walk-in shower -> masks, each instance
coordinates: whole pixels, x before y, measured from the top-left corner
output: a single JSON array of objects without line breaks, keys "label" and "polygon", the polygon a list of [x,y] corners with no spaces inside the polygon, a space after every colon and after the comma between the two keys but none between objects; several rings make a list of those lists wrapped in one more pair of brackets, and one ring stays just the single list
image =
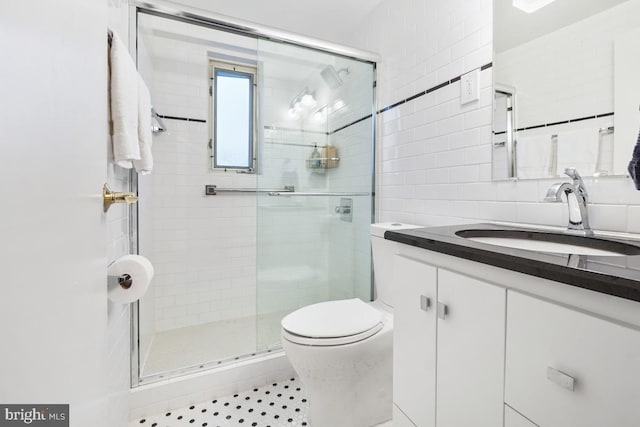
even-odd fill
[{"label": "walk-in shower", "polygon": [[[133,326],[133,385],[146,383],[192,371],[212,368],[280,349],[280,320],[284,315],[304,305],[327,300],[358,297],[368,302],[372,297],[369,228],[373,213],[374,103],[375,63],[367,55],[333,45],[214,19],[210,15],[179,12],[161,6],[141,4],[133,7],[138,67],[151,90],[153,105],[169,130],[154,137],[155,172],[133,180],[140,197],[137,213],[137,249],[154,263],[156,275],[149,293],[135,306]],[[222,153],[232,153],[223,161]]]}]

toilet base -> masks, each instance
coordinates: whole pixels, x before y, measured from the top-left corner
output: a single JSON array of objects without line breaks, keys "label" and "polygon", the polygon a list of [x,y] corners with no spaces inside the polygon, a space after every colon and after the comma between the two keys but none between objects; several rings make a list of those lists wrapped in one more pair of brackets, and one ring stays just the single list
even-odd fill
[{"label": "toilet base", "polygon": [[302,345],[290,342],[283,338],[283,348],[304,386],[309,402],[309,422],[314,427],[371,427],[390,420],[392,416],[392,320],[388,320],[382,330],[375,335],[365,340],[347,345],[322,347]]}]

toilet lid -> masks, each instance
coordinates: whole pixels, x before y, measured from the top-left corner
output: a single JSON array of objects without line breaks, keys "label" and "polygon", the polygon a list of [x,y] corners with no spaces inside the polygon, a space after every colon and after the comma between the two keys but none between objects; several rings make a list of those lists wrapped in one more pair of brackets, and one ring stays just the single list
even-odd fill
[{"label": "toilet lid", "polygon": [[284,330],[301,337],[314,338],[339,338],[357,335],[382,325],[383,316],[381,312],[373,308],[359,299],[355,299],[332,301],[319,303],[307,306],[295,311],[283,318],[281,324]]}]

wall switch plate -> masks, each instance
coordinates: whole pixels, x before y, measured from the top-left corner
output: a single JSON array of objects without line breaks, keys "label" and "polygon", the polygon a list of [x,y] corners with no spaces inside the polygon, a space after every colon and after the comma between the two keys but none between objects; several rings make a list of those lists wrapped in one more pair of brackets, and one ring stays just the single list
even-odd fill
[{"label": "wall switch plate", "polygon": [[461,77],[461,103],[462,105],[477,101],[480,99],[479,87],[480,75],[480,69],[476,69],[462,76]]}]

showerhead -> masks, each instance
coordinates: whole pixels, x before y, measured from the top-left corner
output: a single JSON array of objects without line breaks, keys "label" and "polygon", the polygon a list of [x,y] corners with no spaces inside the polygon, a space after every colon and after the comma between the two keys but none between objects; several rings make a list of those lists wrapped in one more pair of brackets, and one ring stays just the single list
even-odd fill
[{"label": "showerhead", "polygon": [[336,70],[333,65],[328,65],[321,71],[321,75],[326,84],[332,89],[336,89],[342,85],[343,81],[340,76],[340,73],[344,72],[345,74],[349,74],[349,68],[344,68],[337,71]]}]

